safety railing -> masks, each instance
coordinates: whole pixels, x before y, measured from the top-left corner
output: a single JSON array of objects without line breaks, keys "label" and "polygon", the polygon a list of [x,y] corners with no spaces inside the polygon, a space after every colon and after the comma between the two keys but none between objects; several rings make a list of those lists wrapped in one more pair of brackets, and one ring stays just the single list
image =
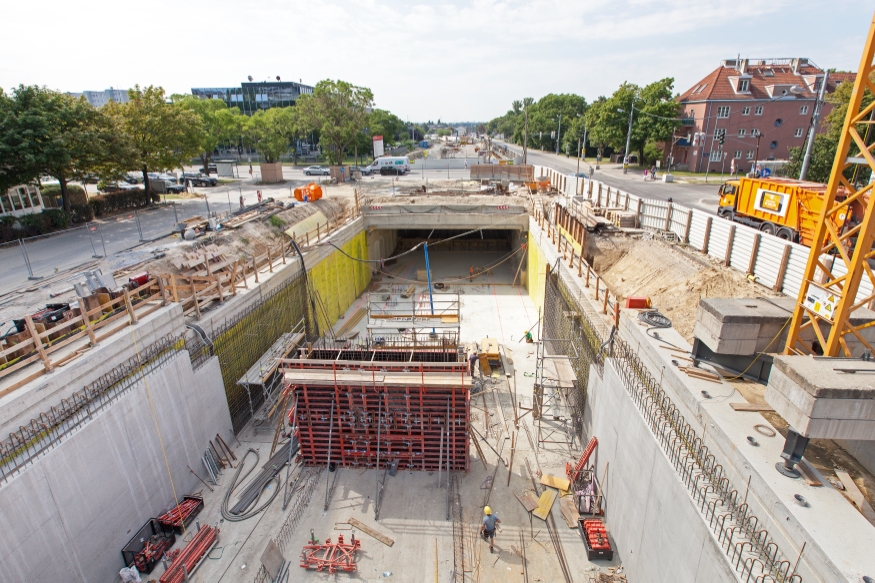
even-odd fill
[{"label": "safety railing", "polygon": [[87,338],[89,346],[93,346],[124,328],[135,323],[167,303],[158,278],[153,278],[140,287],[130,290],[126,287],[115,293],[96,294],[87,298],[79,298],[78,305],[66,313],[61,320],[50,323],[35,323],[30,315],[23,318],[25,327],[23,331],[8,335],[0,342],[0,381],[31,364],[40,363],[42,367],[12,384],[1,388],[0,396],[5,395],[39,376],[71,361],[82,354],[81,350],[72,351],[59,358],[52,358],[59,350],[80,339]]}]

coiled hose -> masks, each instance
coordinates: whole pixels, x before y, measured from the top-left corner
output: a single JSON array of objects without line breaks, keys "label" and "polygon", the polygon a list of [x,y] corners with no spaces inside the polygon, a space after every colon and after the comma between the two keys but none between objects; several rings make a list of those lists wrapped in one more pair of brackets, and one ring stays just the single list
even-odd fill
[{"label": "coiled hose", "polygon": [[[267,501],[262,505],[252,510],[236,515],[231,513],[228,508],[230,497],[240,482],[245,480],[254,469],[258,467],[258,463],[260,458],[258,452],[251,448],[244,455],[239,464],[233,480],[230,485],[222,501],[221,510],[222,515],[225,520],[232,522],[242,521],[250,518],[258,514],[268,507],[276,497],[280,490],[280,479],[278,474],[267,482],[265,486],[272,481],[277,482],[273,492]],[[246,457],[251,453],[255,455],[255,462],[246,473],[241,481],[240,474],[245,464]],[[253,502],[253,506],[261,498],[261,492]]]}]

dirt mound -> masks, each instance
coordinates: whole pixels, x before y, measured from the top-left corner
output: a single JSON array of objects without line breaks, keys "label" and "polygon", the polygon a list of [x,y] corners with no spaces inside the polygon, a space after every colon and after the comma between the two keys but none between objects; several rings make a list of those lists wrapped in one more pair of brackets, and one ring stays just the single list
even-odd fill
[{"label": "dirt mound", "polygon": [[613,237],[589,237],[587,249],[593,266],[614,293],[622,300],[630,296],[649,296],[652,304],[672,320],[673,326],[691,343],[693,339],[693,331],[699,300],[704,297],[742,298],[755,297],[774,297],[779,295],[761,285],[749,281],[744,275],[705,256],[698,256],[661,241],[647,241],[624,239]]}]

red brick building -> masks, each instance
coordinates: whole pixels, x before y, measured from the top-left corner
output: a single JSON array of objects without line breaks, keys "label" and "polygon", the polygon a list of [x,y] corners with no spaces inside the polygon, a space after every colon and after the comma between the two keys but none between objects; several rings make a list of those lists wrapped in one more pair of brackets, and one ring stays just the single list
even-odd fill
[{"label": "red brick building", "polygon": [[[790,147],[804,147],[818,94],[825,72],[806,58],[786,59],[748,59],[724,60],[720,66],[678,98],[683,107],[684,124],[676,131],[670,153],[676,167],[704,173],[709,164],[711,172],[729,172],[733,166],[740,172],[748,172],[756,161],[788,160]],[[831,93],[840,82],[853,81],[855,75],[847,73],[830,73],[826,93]],[[833,106],[825,101],[822,108],[820,120],[821,124]],[[723,144],[718,143],[723,134]]]}]

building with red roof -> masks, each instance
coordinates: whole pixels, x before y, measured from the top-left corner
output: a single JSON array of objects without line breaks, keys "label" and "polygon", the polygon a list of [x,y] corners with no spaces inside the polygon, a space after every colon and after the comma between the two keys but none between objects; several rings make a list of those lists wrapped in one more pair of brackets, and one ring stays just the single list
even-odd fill
[{"label": "building with red roof", "polygon": [[[806,58],[744,59],[724,60],[719,67],[677,98],[683,106],[683,125],[675,132],[670,151],[675,167],[703,173],[709,166],[712,172],[727,171],[748,172],[757,161],[789,160],[789,148],[804,146],[809,130],[819,91],[824,78],[824,71]],[[840,82],[854,82],[854,73],[830,73],[826,88],[827,93],[832,93]],[[821,123],[832,108],[831,103],[823,102],[820,119]]]}]

